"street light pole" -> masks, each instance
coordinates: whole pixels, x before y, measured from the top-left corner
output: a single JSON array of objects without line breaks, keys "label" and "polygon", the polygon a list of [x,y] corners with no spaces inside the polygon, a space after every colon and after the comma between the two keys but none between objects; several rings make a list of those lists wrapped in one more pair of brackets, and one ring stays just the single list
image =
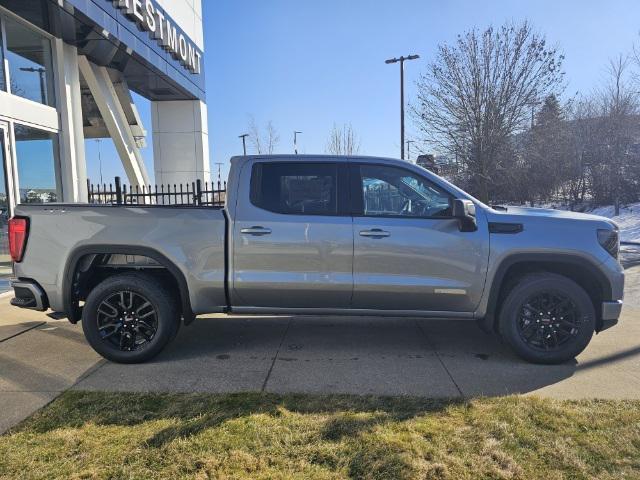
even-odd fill
[{"label": "street light pole", "polygon": [[101,153],[101,139],[97,138],[99,139],[95,139],[96,145],[97,143],[98,152],[99,168],[100,184],[103,184],[102,164]]},{"label": "street light pole", "polygon": [[248,135],[250,134],[243,134],[237,137],[242,139],[243,151],[244,156],[248,155],[247,154],[246,147],[246,137],[250,136]]},{"label": "street light pole", "polygon": [[297,145],[297,135],[302,133],[304,132],[298,131],[294,131],[294,151],[296,155],[298,154]]},{"label": "street light pole", "polygon": [[407,60],[414,60],[420,58],[419,55],[408,55],[407,57],[403,56],[396,58],[389,59],[384,62],[387,64],[400,63],[400,113],[401,133],[400,135],[401,159],[404,159],[404,142],[405,144],[404,135],[404,68],[404,62]]},{"label": "street light pole", "polygon": [[42,101],[44,104],[48,104],[45,75],[47,70],[41,67],[37,68],[29,67],[20,67],[20,70],[23,71],[33,73],[39,73],[40,86]]},{"label": "street light pole", "polygon": [[224,164],[225,163],[217,162],[215,164],[218,168],[218,184],[222,183],[221,182],[221,168]]},{"label": "street light pole", "polygon": [[410,149],[410,145],[416,142],[413,140],[408,140],[406,141],[407,149],[407,160],[411,161]]}]

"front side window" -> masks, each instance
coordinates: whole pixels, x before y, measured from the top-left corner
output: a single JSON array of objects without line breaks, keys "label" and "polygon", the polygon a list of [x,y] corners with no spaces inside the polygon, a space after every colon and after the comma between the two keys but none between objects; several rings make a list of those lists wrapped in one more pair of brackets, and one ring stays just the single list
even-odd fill
[{"label": "front side window", "polygon": [[251,202],[256,206],[273,212],[285,214],[337,215],[337,165],[326,163],[310,164],[287,162],[281,163],[258,163],[253,166],[251,182]]},{"label": "front side window", "polygon": [[20,203],[41,203],[56,202],[61,198],[57,170],[57,134],[52,133],[26,126],[16,124],[14,129],[15,135],[15,143],[20,191]]},{"label": "front side window", "polygon": [[362,189],[362,211],[365,216],[433,217],[446,217],[451,215],[450,200],[452,196],[428,180],[409,171],[401,168],[378,165],[360,165],[360,185]]},{"label": "front side window", "polygon": [[54,106],[51,48],[51,42],[47,37],[33,30],[10,18],[4,18],[6,41],[7,61],[9,65],[10,93],[45,105]]}]

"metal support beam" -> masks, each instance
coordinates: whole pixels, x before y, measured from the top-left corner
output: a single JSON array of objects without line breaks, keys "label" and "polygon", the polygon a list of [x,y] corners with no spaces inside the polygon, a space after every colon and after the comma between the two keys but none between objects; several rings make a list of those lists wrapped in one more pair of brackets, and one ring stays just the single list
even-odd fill
[{"label": "metal support beam", "polygon": [[81,73],[91,92],[112,140],[121,159],[130,184],[134,186],[150,185],[150,183],[144,162],[128,119],[107,69],[89,62],[85,56],[79,56],[78,63]]},{"label": "metal support beam", "polygon": [[[116,72],[120,77],[117,81],[113,81],[113,85],[130,127],[133,135],[139,148],[143,148],[146,147],[146,135],[147,133],[143,126],[142,121],[137,108],[131,96],[126,80],[121,76],[120,72]],[[113,79],[114,74],[112,69],[111,78]]]}]

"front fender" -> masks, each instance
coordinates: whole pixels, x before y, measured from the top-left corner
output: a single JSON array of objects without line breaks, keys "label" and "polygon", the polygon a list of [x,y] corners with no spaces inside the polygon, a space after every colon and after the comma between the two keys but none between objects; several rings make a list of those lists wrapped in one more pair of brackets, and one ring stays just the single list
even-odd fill
[{"label": "front fender", "polygon": [[[482,330],[489,332],[496,331],[496,323],[499,306],[500,293],[503,287],[511,269],[525,266],[535,270],[537,265],[543,270],[555,269],[559,274],[564,266],[568,268],[573,267],[585,272],[588,276],[596,282],[600,290],[603,300],[612,300],[614,295],[612,283],[600,267],[600,263],[584,254],[540,252],[505,254],[498,262],[490,263],[490,268],[488,272],[486,292],[475,315]],[[596,307],[596,315],[601,319],[601,310]]]}]

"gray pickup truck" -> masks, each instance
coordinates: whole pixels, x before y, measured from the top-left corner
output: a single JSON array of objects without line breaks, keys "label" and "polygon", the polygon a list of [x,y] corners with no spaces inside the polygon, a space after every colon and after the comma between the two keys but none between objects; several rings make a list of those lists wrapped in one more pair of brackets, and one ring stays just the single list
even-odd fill
[{"label": "gray pickup truck", "polygon": [[11,252],[14,262],[13,305],[44,311],[49,309],[75,323],[81,320],[86,338],[95,350],[112,361],[129,363],[145,361],[157,355],[175,336],[181,324],[189,325],[197,315],[210,313],[399,316],[475,319],[485,331],[499,333],[518,355],[531,362],[558,363],[574,357],[586,347],[593,335],[617,323],[622,307],[624,276],[618,257],[618,227],[608,219],[584,214],[542,209],[488,207],[430,171],[400,160],[366,157],[303,156],[245,156],[232,159],[225,207],[63,204],[19,205],[10,224]]}]

